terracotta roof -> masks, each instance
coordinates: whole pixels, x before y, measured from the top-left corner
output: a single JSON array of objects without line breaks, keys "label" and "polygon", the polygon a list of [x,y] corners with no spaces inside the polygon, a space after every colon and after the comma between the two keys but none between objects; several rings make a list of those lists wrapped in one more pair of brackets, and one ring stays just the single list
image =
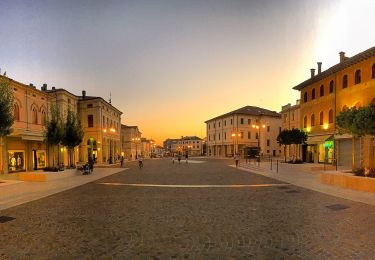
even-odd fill
[{"label": "terracotta roof", "polygon": [[280,114],[278,112],[272,111],[266,109],[253,106],[246,106],[241,108],[230,112],[219,116],[208,120],[204,122],[206,123],[213,120],[225,117],[232,115],[245,115],[260,116],[279,117],[280,117]]},{"label": "terracotta roof", "polygon": [[346,68],[365,60],[375,56],[375,47],[373,47],[352,57],[347,57],[344,61],[337,64],[305,81],[294,87],[292,88],[296,90],[301,90],[306,87],[311,85],[325,78]]}]

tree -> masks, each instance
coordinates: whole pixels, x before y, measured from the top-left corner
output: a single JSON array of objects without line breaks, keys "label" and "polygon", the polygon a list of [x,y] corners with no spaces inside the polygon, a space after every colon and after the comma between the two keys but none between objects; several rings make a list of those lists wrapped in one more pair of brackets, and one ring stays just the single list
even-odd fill
[{"label": "tree", "polygon": [[[50,112],[51,119],[47,121],[46,126],[45,135],[45,139],[48,145],[52,146],[53,158],[53,168],[55,165],[55,150],[56,146],[59,146],[62,140],[62,138],[64,134],[64,129],[63,129],[60,115],[54,105],[51,105]],[[58,165],[59,163],[59,155],[58,157]]]},{"label": "tree", "polygon": [[62,139],[62,144],[67,147],[68,147],[69,156],[69,160],[68,164],[72,166],[72,162],[74,153],[74,148],[82,142],[84,134],[82,126],[80,121],[77,115],[73,112],[69,110],[68,111],[66,121],[64,127],[64,133]]},{"label": "tree", "polygon": [[[6,150],[5,146],[6,140],[6,136],[10,134],[12,125],[13,125],[14,119],[13,111],[14,107],[14,102],[13,91],[7,78],[1,77],[0,82],[0,141],[2,157],[6,161]],[[1,163],[2,167],[1,171],[2,173],[7,172],[7,166],[5,163]]]},{"label": "tree", "polygon": [[356,118],[359,111],[356,107],[351,107],[353,108],[346,109],[339,114],[336,118],[337,125],[338,127],[339,133],[348,133],[352,135],[352,171],[356,171],[355,156],[355,144],[356,138],[363,135],[363,133],[361,129],[361,123]]},{"label": "tree", "polygon": [[307,139],[307,133],[302,130],[296,128],[292,128],[294,129],[290,130],[290,134],[291,144],[293,144],[297,145],[297,154],[299,154],[299,145],[305,143]]},{"label": "tree", "polygon": [[284,151],[285,163],[286,161],[286,146],[291,144],[291,137],[290,130],[285,129],[281,131],[277,137],[277,142],[282,145],[284,145]]}]

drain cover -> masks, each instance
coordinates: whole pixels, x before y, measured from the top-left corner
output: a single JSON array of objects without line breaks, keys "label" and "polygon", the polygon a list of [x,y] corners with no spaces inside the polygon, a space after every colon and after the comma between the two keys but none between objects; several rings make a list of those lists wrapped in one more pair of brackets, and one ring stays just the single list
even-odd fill
[{"label": "drain cover", "polygon": [[0,223],[6,223],[6,222],[14,220],[15,218],[7,216],[0,216]]},{"label": "drain cover", "polygon": [[337,211],[349,208],[349,207],[342,204],[334,204],[332,205],[326,206],[327,208],[333,210],[333,211]]},{"label": "drain cover", "polygon": [[284,192],[288,193],[300,193],[300,191],[294,190],[288,190]]}]

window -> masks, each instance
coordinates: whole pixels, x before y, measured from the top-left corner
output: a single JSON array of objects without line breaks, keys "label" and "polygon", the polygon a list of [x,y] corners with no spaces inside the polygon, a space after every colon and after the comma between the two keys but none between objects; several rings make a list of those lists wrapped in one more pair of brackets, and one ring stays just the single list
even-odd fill
[{"label": "window", "polygon": [[271,140],[267,139],[267,146],[270,146],[270,141]]},{"label": "window", "polygon": [[372,66],[372,79],[375,79],[375,62]]},{"label": "window", "polygon": [[230,123],[231,121],[231,126],[233,123],[233,119],[231,119]]},{"label": "window", "polygon": [[334,84],[333,80],[331,80],[329,86],[329,93],[333,93],[334,89]]},{"label": "window", "polygon": [[221,136],[219,132],[218,136],[218,140],[220,140]]},{"label": "window", "polygon": [[14,106],[14,110],[13,112],[14,116],[14,120],[19,121],[20,119],[19,107],[18,104],[15,103]]},{"label": "window", "polygon": [[241,139],[245,138],[244,137],[244,135],[242,131],[240,134],[241,135]]},{"label": "window", "polygon": [[216,123],[214,123],[213,128],[216,128]]},{"label": "window", "polygon": [[208,124],[208,128],[210,131],[210,124]]},{"label": "window", "polygon": [[224,126],[226,126],[226,120],[224,120]]},{"label": "window", "polygon": [[304,95],[304,99],[303,99],[306,104],[308,97],[308,96],[307,92],[305,92]]},{"label": "window", "polygon": [[267,126],[267,132],[270,132],[270,126]]},{"label": "window", "polygon": [[311,99],[314,100],[315,98],[315,88],[313,88],[312,91],[312,95]]},{"label": "window", "polygon": [[244,118],[241,118],[240,121],[241,124],[244,124]]},{"label": "window", "polygon": [[43,109],[41,113],[42,114],[41,119],[41,124],[44,125],[46,124],[46,113]]},{"label": "window", "polygon": [[348,84],[348,76],[346,75],[343,76],[342,88],[347,88]]},{"label": "window", "polygon": [[93,127],[93,115],[88,115],[88,127]]},{"label": "window", "polygon": [[260,138],[259,137],[257,132],[256,135],[256,139]]},{"label": "window", "polygon": [[251,139],[251,132],[249,130],[248,135],[248,139]]},{"label": "window", "polygon": [[320,88],[320,97],[323,97],[324,95],[324,85],[321,85]]},{"label": "window", "polygon": [[221,122],[219,122],[219,128],[221,126]]},{"label": "window", "polygon": [[311,116],[311,126],[315,126],[315,116],[313,113]]},{"label": "window", "polygon": [[303,128],[306,128],[307,126],[307,116],[304,116],[303,123]]},{"label": "window", "polygon": [[323,111],[321,111],[319,117],[319,121],[320,125],[323,125],[324,118],[324,114]]},{"label": "window", "polygon": [[89,104],[88,103],[87,108],[92,108],[93,106],[93,104]]},{"label": "window", "polygon": [[226,140],[226,132],[224,132],[224,140]]},{"label": "window", "polygon": [[292,121],[294,121],[294,112],[292,112]]},{"label": "window", "polygon": [[105,117],[103,115],[102,126],[104,129],[105,127]]},{"label": "window", "polygon": [[32,113],[32,122],[33,124],[37,124],[38,123],[37,114],[37,109],[34,107],[33,106]]},{"label": "window", "polygon": [[329,123],[333,123],[333,111],[331,108],[329,111]]},{"label": "window", "polygon": [[359,70],[356,70],[355,75],[355,84],[357,84],[361,83],[361,70],[357,69]]}]

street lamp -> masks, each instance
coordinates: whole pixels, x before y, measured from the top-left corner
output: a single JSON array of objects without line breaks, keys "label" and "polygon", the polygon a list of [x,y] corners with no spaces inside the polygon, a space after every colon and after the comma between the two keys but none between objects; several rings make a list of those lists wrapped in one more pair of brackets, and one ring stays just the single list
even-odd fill
[{"label": "street lamp", "polygon": [[241,135],[241,133],[232,133],[232,136],[231,134],[233,141],[233,155],[237,153],[238,151],[238,137],[242,136]]},{"label": "street lamp", "polygon": [[260,160],[260,129],[263,128],[263,129],[267,126],[263,124],[264,125],[257,125],[253,124],[252,127],[253,128],[258,130],[258,163]]},{"label": "street lamp", "polygon": [[136,152],[135,159],[138,159],[138,152],[137,145],[139,140],[140,142],[140,138],[139,137],[136,137],[131,139],[135,144],[136,146]]}]

